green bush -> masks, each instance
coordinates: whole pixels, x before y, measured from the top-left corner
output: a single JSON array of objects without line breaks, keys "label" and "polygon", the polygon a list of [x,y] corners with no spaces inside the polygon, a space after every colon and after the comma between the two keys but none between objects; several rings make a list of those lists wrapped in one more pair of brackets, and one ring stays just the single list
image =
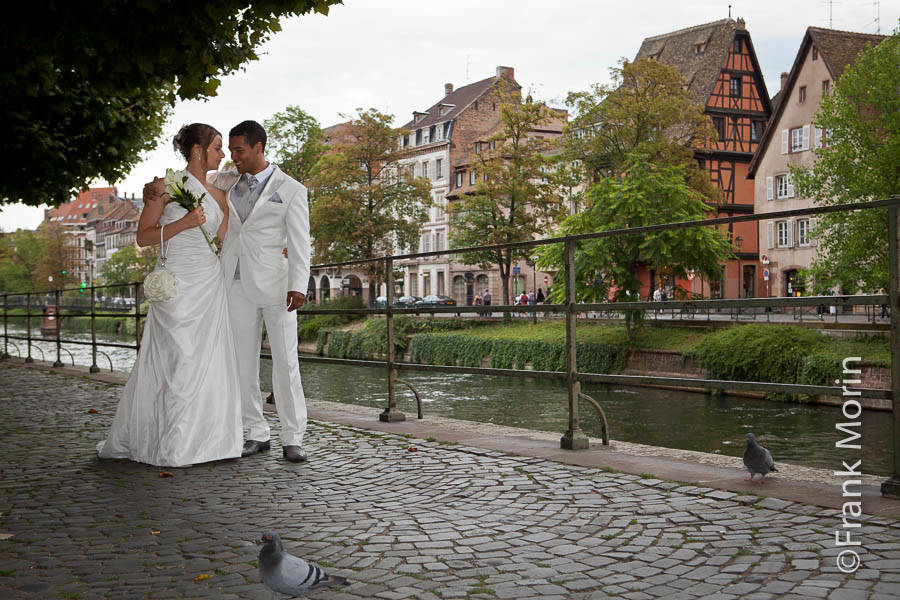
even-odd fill
[{"label": "green bush", "polygon": [[838,372],[837,362],[826,355],[825,349],[831,341],[818,331],[794,326],[775,326],[759,324],[750,324],[721,330],[707,336],[700,342],[693,353],[707,370],[710,378],[724,380],[752,381],[825,385],[833,381]]},{"label": "green bush", "polygon": [[330,338],[328,345],[327,356],[335,358],[346,358],[351,338],[352,337],[350,332],[340,331],[331,331]]},{"label": "green bush", "polygon": [[328,339],[329,331],[325,329],[319,329],[317,337],[316,354],[320,356],[324,355],[324,347]]},{"label": "green bush", "polygon": [[317,340],[321,329],[335,329],[355,321],[365,318],[365,315],[357,314],[331,314],[319,315],[303,314],[307,311],[314,309],[363,309],[364,305],[361,296],[341,296],[323,305],[306,304],[298,310],[298,337],[303,341],[310,341]]}]

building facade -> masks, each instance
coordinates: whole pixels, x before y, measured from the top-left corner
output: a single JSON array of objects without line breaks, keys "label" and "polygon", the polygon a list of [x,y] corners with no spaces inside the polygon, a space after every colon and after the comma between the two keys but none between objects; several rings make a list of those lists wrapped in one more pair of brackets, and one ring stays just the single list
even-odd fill
[{"label": "building facade", "polygon": [[[815,163],[816,149],[827,143],[827,137],[813,123],[821,101],[845,69],[866,46],[879,44],[884,36],[873,35],[810,27],[805,33],[790,73],[783,74],[776,107],[750,168],[749,177],[753,180],[755,212],[762,213],[813,207],[813,199],[801,197],[796,190],[790,174],[791,165],[810,167]],[[759,245],[768,261],[769,279],[765,285],[769,296],[797,296],[816,292],[806,288],[799,275],[800,271],[810,267],[817,253],[816,240],[809,234],[816,226],[816,218],[800,217],[760,221]]]},{"label": "building facade", "polygon": [[[743,19],[734,20],[730,18],[645,39],[634,60],[654,59],[676,68],[684,78],[688,89],[710,118],[718,134],[718,142],[710,147],[696,150],[696,160],[722,192],[721,204],[715,206],[718,218],[754,213],[754,183],[746,179],[749,167],[772,111],[771,104],[750,36]],[[759,262],[757,223],[749,222],[729,225],[727,230],[733,245],[735,258],[725,262],[720,280],[707,281],[698,279],[672,282],[692,293],[713,298],[753,297],[759,295],[759,284],[762,280]],[[651,272],[647,287],[648,296],[657,286],[656,275]]]}]

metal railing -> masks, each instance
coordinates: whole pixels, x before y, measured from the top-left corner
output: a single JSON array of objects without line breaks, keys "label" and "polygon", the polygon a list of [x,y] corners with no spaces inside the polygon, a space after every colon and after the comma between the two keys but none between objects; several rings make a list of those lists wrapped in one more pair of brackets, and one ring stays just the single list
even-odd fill
[{"label": "metal railing", "polygon": [[[383,263],[384,273],[392,273],[395,261],[514,248],[530,248],[552,244],[564,244],[564,302],[560,304],[470,306],[397,308],[393,306],[394,289],[388,284],[385,308],[334,309],[315,307],[304,309],[304,314],[384,314],[386,319],[387,342],[385,360],[364,360],[309,356],[301,357],[306,362],[330,363],[386,369],[388,374],[388,402],[379,419],[386,422],[405,420],[406,415],[397,408],[395,390],[399,371],[429,371],[564,380],[568,390],[568,426],[560,441],[561,448],[582,449],[589,447],[588,438],[580,428],[579,400],[586,400],[601,417],[603,442],[609,443],[606,419],[600,405],[581,391],[581,383],[596,382],[631,385],[679,386],[712,390],[737,390],[796,394],[840,396],[849,390],[857,397],[892,400],[894,475],[882,485],[882,493],[900,496],[900,343],[900,267],[898,261],[900,222],[900,195],[883,200],[671,223],[520,242],[398,255],[317,265],[312,268],[333,268]],[[888,207],[889,217],[890,284],[887,295],[821,296],[700,300],[639,301],[623,303],[577,303],[575,296],[575,256],[579,242],[596,238],[646,234],[662,231],[871,209]],[[617,315],[637,311],[673,311],[693,315],[711,311],[782,310],[804,311],[821,305],[836,306],[836,312],[853,306],[886,305],[890,313],[891,389],[813,385],[590,373],[577,371],[576,318],[579,313],[598,312]],[[562,313],[566,326],[566,371],[524,371],[513,369],[450,366],[400,362],[396,359],[394,341],[394,315],[419,314],[464,313]],[[96,372],[96,346],[101,345],[140,349],[140,321],[145,315],[140,312],[141,287],[137,284],[134,311],[136,344],[96,343],[95,317],[100,316],[121,316],[121,313],[97,313],[95,306],[95,287],[90,288],[91,299],[89,315],[92,319],[92,342],[94,350],[91,372]],[[28,335],[24,338],[9,335],[6,326],[9,298],[4,294],[4,338],[28,340],[28,360],[31,360],[30,319],[36,314],[26,311]],[[61,365],[59,350],[59,316],[57,322],[57,362]],[[421,400],[416,392],[421,419]]]}]

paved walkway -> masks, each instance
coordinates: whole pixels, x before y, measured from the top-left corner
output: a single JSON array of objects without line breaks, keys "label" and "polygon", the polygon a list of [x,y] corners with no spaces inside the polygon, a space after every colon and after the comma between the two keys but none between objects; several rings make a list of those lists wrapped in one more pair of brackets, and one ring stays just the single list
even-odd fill
[{"label": "paved walkway", "polygon": [[404,437],[415,424],[394,425],[396,432],[376,431],[359,425],[313,420],[308,433],[309,465],[284,463],[277,450],[261,456],[173,470],[175,477],[161,479],[155,467],[116,461],[97,461],[92,451],[111,423],[120,387],[90,379],[24,367],[10,360],[0,364],[0,596],[14,598],[269,598],[257,577],[255,540],[269,528],[281,533],[289,550],[351,579],[351,586],[313,595],[318,599],[483,598],[884,598],[900,596],[900,519],[888,516],[863,516],[853,534],[861,540],[861,567],[851,576],[836,569],[834,535],[841,523],[839,510],[711,488],[648,477],[459,444]]}]

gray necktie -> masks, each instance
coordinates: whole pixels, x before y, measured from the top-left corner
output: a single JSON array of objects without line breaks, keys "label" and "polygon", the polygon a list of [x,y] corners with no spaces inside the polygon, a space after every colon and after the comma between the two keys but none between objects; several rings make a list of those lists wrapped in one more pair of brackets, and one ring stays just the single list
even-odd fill
[{"label": "gray necktie", "polygon": [[258,179],[253,175],[249,173],[245,175],[247,185],[250,191],[254,190],[259,183]]}]

